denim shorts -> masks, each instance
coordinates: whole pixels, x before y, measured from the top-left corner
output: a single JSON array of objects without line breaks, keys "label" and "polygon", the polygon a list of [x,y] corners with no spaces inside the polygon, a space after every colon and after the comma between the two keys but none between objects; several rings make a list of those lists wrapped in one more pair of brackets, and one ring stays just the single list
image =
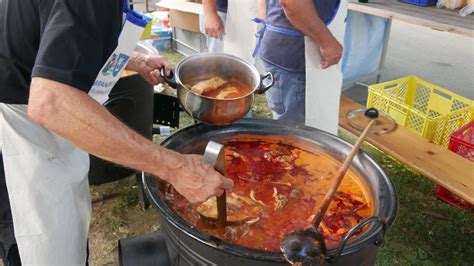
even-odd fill
[{"label": "denim shorts", "polygon": [[273,119],[280,120],[294,124],[305,124],[305,73],[288,71],[268,62],[263,61],[266,72],[270,72],[274,75],[275,85],[266,92],[266,96],[269,106],[272,111]]}]

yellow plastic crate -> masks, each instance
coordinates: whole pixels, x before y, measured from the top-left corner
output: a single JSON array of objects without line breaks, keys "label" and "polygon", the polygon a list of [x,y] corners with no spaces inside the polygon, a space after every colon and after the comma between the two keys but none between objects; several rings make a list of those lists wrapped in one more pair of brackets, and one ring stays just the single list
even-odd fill
[{"label": "yellow plastic crate", "polygon": [[369,86],[369,91],[367,105],[369,107],[374,107],[388,114],[400,125],[409,129],[441,146],[447,147],[449,143],[451,133],[474,119],[474,101],[460,96],[438,86],[423,80],[415,76],[410,76],[396,80]]}]

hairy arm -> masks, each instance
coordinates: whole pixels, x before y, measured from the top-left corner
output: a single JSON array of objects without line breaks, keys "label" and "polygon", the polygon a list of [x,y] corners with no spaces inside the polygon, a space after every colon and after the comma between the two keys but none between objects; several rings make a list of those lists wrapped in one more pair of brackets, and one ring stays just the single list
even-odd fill
[{"label": "hairy arm", "polygon": [[267,18],[266,17],[266,7],[265,0],[256,0],[257,10],[257,14],[258,18],[263,19]]},{"label": "hairy arm", "polygon": [[279,0],[284,10],[285,14],[293,26],[302,32],[320,46],[320,50],[322,58],[321,64],[323,68],[325,68],[338,63],[342,55],[342,47],[340,44],[331,33],[324,23],[319,17],[317,13],[312,0]]},{"label": "hairy arm", "polygon": [[201,156],[186,156],[159,146],[136,133],[127,127],[85,93],[71,86],[43,78],[34,77],[31,84],[28,111],[31,118],[36,122],[61,136],[79,148],[99,157],[131,168],[141,170],[158,176],[171,184],[182,194],[192,202],[203,201],[213,195],[220,195],[223,189],[228,189],[232,187],[232,182],[219,174],[209,165],[204,162]]},{"label": "hairy arm", "polygon": [[144,54],[137,52],[133,52],[132,56],[126,66],[126,69],[138,72],[143,77],[151,84],[154,85],[161,83],[166,84],[165,80],[162,78],[160,73],[162,68],[164,68],[166,72],[166,75],[170,75],[171,66],[168,62],[163,56],[157,55],[150,55]]}]

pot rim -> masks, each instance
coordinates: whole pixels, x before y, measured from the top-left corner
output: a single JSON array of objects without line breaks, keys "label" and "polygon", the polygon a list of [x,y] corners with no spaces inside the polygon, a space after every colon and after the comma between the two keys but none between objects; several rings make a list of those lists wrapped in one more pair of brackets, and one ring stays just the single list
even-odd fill
[{"label": "pot rim", "polygon": [[[261,80],[260,74],[256,68],[252,65],[246,61],[240,58],[230,54],[225,53],[211,52],[202,52],[200,53],[194,54],[186,57],[179,62],[175,69],[175,79],[179,86],[185,89],[192,94],[199,97],[211,100],[218,101],[233,101],[242,99],[254,94],[260,86]],[[213,55],[225,57],[233,59],[243,64],[252,71],[252,73],[256,79],[260,81],[250,92],[244,95],[237,98],[219,99],[199,94],[196,93],[183,84],[179,76],[180,69],[186,62],[195,58],[204,57],[208,56]]]},{"label": "pot rim", "polygon": [[[155,177],[144,175],[142,180],[144,188],[149,199],[158,210],[161,216],[164,216],[165,220],[178,228],[188,236],[205,245],[212,248],[216,248],[229,253],[233,255],[265,261],[284,262],[285,260],[282,253],[259,250],[238,245],[225,241],[201,231],[181,218],[162,198],[159,192],[157,199],[151,191],[149,182],[157,182]],[[385,209],[385,213],[381,214],[387,223],[388,229],[394,221],[398,211],[398,198],[394,184],[385,172],[368,154],[361,150],[355,158],[361,158],[367,161],[381,176],[380,180],[385,182],[388,189],[386,198],[390,198],[390,203]],[[378,235],[384,232],[381,224],[376,225],[371,225],[361,234],[346,244],[340,256],[356,252],[369,244],[374,244],[380,239]],[[341,142],[346,147],[351,148],[352,144],[330,133],[310,127],[297,125],[295,128],[306,132],[322,134]],[[244,124],[272,124],[281,127],[287,127],[288,125],[276,120],[260,119],[245,119],[233,124]],[[213,127],[218,130],[231,125],[219,126],[199,123],[181,129],[173,134],[177,137],[186,130],[190,130],[202,127]],[[337,247],[328,250],[327,255],[329,258],[333,258],[337,255]],[[160,144],[164,146],[170,142],[170,137]],[[380,198],[374,200],[379,203]],[[303,138],[306,142],[311,140]],[[380,215],[379,212],[373,215]]]}]

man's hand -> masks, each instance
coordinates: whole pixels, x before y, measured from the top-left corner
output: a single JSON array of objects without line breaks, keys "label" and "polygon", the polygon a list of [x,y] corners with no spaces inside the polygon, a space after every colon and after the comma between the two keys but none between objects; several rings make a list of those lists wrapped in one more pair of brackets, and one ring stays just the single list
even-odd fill
[{"label": "man's hand", "polygon": [[174,188],[190,202],[193,203],[198,203],[206,201],[209,197],[222,195],[225,190],[232,189],[233,185],[233,181],[232,180],[221,175],[210,165],[204,161],[203,157],[199,155],[181,155],[180,162],[176,167],[170,170],[163,179],[172,184]]},{"label": "man's hand", "polygon": [[320,47],[321,61],[321,67],[324,69],[338,63],[342,55],[342,46],[335,38],[320,18],[317,13],[312,0],[300,0],[296,1],[292,0],[279,0],[287,17],[292,25],[314,41]]},{"label": "man's hand", "polygon": [[213,38],[219,39],[223,40],[222,39],[224,32],[224,24],[222,20],[217,13],[217,12],[209,14],[205,17],[205,31],[207,35]]},{"label": "man's hand", "polygon": [[135,71],[142,75],[150,84],[155,85],[162,83],[166,84],[166,81],[161,77],[160,70],[165,67],[166,75],[170,74],[171,67],[165,58],[161,56],[153,55],[147,55],[135,52],[127,65],[127,69]]},{"label": "man's hand", "polygon": [[325,44],[320,45],[321,62],[321,66],[324,70],[325,69],[340,62],[340,60],[342,56],[343,48],[341,44],[333,37],[331,36],[332,37],[328,43],[323,43]]}]

